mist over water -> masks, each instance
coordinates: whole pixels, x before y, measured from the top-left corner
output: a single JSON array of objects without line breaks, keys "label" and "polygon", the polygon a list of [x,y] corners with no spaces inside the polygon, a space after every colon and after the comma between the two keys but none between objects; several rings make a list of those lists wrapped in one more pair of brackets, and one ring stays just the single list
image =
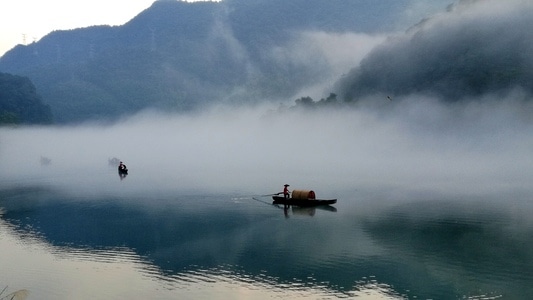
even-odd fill
[{"label": "mist over water", "polygon": [[[112,125],[89,124],[72,127],[37,127],[5,128],[0,131],[0,177],[3,185],[33,184],[54,186],[74,193],[128,193],[167,191],[264,194],[278,191],[284,183],[290,183],[293,188],[315,189],[318,195],[333,195],[348,191],[380,191],[393,190],[476,195],[495,193],[531,193],[530,180],[533,174],[531,105],[511,99],[496,101],[474,101],[467,104],[445,104],[412,96],[397,102],[375,100],[381,108],[362,106],[352,109],[296,110],[279,110],[275,108],[219,108],[195,115],[173,115],[151,112],[143,113]],[[114,167],[107,160],[114,157],[123,160],[130,170],[128,177],[121,181]],[[52,159],[49,165],[40,165],[40,156]]]}]

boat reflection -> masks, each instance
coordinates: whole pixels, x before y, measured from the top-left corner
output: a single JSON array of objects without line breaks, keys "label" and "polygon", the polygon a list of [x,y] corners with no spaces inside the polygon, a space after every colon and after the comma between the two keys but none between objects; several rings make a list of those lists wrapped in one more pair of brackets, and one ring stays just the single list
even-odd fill
[{"label": "boat reflection", "polygon": [[334,207],[329,205],[325,205],[309,207],[302,207],[287,205],[279,205],[273,204],[277,207],[283,209],[285,217],[290,217],[290,215],[299,216],[308,216],[312,217],[316,215],[316,210],[320,210],[332,212],[337,212],[337,209]]},{"label": "boat reflection", "polygon": [[118,175],[121,181],[127,177],[128,173],[123,173],[125,172],[118,171]]},{"label": "boat reflection", "polygon": [[290,215],[301,216],[313,216],[316,214],[316,210],[320,210],[332,212],[337,212],[337,208],[330,205],[323,205],[309,206],[303,207],[292,205],[276,204],[276,202],[268,202],[256,197],[251,198],[256,201],[264,204],[270,206],[275,207],[281,210],[283,210],[284,214],[287,219]]}]

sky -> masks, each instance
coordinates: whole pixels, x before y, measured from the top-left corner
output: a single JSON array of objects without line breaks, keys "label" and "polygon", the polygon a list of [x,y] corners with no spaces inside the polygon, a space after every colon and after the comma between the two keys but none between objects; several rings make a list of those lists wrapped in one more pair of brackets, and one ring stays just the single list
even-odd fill
[{"label": "sky", "polygon": [[[78,0],[74,1],[58,0],[1,0],[0,5],[0,56],[19,44],[28,44],[38,40],[54,30],[65,30],[85,27],[95,25],[122,25],[150,6],[156,0]],[[201,1],[203,0],[190,0],[187,2]]]}]

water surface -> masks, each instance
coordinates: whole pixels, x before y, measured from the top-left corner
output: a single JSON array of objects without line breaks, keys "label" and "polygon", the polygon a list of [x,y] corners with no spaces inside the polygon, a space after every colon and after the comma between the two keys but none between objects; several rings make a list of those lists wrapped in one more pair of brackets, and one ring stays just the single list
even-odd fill
[{"label": "water surface", "polygon": [[29,299],[269,299],[337,299],[342,298],[385,299],[530,299],[533,295],[533,223],[529,217],[533,211],[532,201],[523,195],[457,197],[452,194],[444,195],[354,190],[336,196],[340,201],[334,206],[308,209],[273,206],[269,197],[238,194],[207,194],[151,193],[132,195],[79,195],[44,186],[4,186],[0,192],[0,246],[3,258],[0,262],[0,283],[8,287],[7,293],[23,288],[30,291]]}]

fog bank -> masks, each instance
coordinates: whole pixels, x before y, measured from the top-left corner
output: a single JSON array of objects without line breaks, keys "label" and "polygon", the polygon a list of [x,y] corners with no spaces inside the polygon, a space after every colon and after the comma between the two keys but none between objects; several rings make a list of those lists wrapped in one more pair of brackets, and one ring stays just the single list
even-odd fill
[{"label": "fog bank", "polygon": [[[373,109],[358,109],[302,111],[294,110],[281,111],[267,108],[215,109],[198,115],[169,115],[146,112],[113,125],[90,124],[73,127],[31,127],[0,130],[0,186],[41,185],[57,187],[80,195],[99,193],[114,194],[175,191],[180,192],[263,194],[281,191],[282,185],[287,182],[295,189],[314,189],[319,196],[333,196],[348,191],[418,191],[432,194],[451,193],[459,195],[480,195],[494,193],[532,193],[530,181],[533,174],[531,105],[510,99],[504,104],[497,101],[474,102],[468,105],[446,105],[427,99],[409,98],[400,105],[391,103],[391,108],[380,113]],[[123,160],[131,171],[124,180],[120,180],[115,167],[107,163],[113,156]],[[50,164],[41,164],[40,157],[50,158]]]}]

